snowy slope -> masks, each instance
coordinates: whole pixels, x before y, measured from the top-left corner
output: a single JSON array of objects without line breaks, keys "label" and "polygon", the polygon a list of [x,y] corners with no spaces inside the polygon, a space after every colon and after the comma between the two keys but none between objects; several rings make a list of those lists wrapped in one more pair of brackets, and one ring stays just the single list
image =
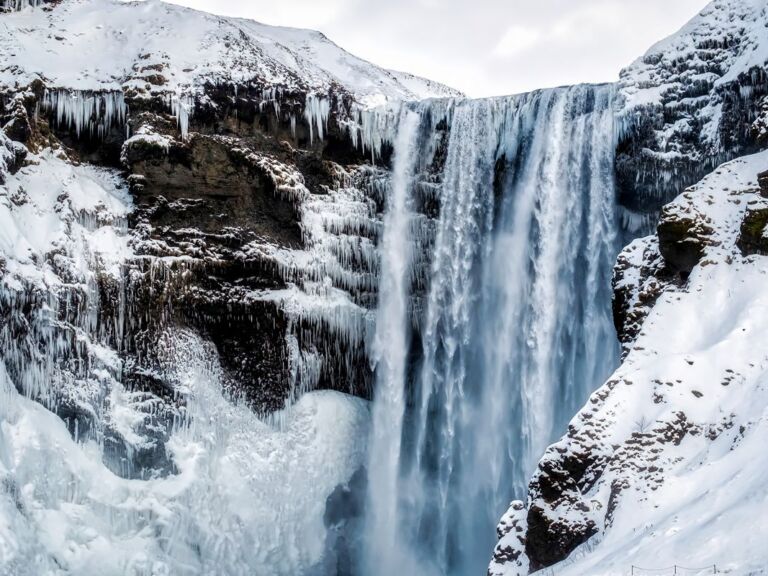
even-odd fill
[{"label": "snowy slope", "polygon": [[765,34],[768,23],[768,6],[765,0],[715,0],[708,5],[679,31],[655,44],[641,57],[622,71],[622,87],[628,109],[638,105],[658,103],[664,91],[674,90],[691,81],[711,82],[717,86],[736,79],[738,75],[747,71],[754,66],[764,67],[768,59],[768,39]]},{"label": "snowy slope", "polygon": [[[333,87],[345,89],[361,104],[378,104],[389,99],[413,99],[458,95],[456,91],[428,80],[388,71],[347,53],[319,32],[270,26],[247,20],[221,17],[154,0],[142,2],[123,2],[119,0],[66,0],[52,8],[26,8],[18,12],[3,15],[0,39],[0,86],[25,86],[38,77],[49,87],[82,90],[114,90],[149,87],[152,92],[193,93],[206,82],[269,86],[327,93]],[[161,85],[147,84],[145,79],[160,74],[164,79]]]},{"label": "snowy slope", "polygon": [[[768,530],[768,488],[765,483],[768,460],[764,447],[768,423],[768,257],[742,254],[737,245],[746,211],[765,214],[768,203],[759,193],[756,175],[768,169],[768,151],[725,164],[675,200],[665,211],[665,216],[697,222],[704,255],[683,287],[667,286],[651,310],[625,362],[572,421],[567,435],[546,452],[533,479],[529,508],[541,511],[534,516],[562,534],[596,533],[553,571],[564,576],[627,574],[631,565],[662,569],[675,564],[691,567],[717,567],[721,572],[737,575],[766,574]],[[503,559],[520,546],[513,530],[502,540],[492,574],[519,574],[525,570]],[[658,248],[657,238],[651,237],[634,242],[626,249],[627,259]],[[516,524],[525,529],[525,511],[518,504],[503,521],[500,531]]]}]

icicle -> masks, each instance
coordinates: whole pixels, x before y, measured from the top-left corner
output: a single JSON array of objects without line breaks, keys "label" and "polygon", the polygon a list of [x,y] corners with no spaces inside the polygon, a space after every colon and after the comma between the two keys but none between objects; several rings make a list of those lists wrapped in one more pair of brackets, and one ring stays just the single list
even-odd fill
[{"label": "icicle", "polygon": [[327,125],[330,113],[330,105],[327,98],[309,93],[306,97],[304,116],[308,124],[310,132],[310,144],[314,143],[315,131],[319,140],[323,140],[325,132],[327,132]]},{"label": "icicle", "polygon": [[188,95],[171,94],[166,94],[166,104],[169,108],[172,114],[176,119],[177,125],[183,141],[187,139],[189,131],[189,120],[194,111],[195,101],[194,96]]}]

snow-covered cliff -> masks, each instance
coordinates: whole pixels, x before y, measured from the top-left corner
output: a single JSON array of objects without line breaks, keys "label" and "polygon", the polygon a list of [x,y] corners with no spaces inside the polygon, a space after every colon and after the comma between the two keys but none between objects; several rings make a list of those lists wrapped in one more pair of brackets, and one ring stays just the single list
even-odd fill
[{"label": "snow-covered cliff", "polygon": [[621,132],[617,152],[616,168],[622,204],[634,213],[651,214],[651,225],[660,205],[670,200],[683,188],[698,180],[721,163],[734,157],[756,151],[760,129],[757,120],[768,92],[768,78],[765,67],[768,56],[768,8],[763,0],[714,0],[678,32],[651,47],[646,54],[622,71],[619,84],[625,103],[621,112]]}]

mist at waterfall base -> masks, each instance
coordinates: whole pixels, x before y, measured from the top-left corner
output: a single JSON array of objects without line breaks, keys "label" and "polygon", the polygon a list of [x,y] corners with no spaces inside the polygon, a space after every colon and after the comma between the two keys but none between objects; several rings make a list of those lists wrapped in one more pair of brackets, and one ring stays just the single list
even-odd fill
[{"label": "mist at waterfall base", "polygon": [[[512,498],[525,498],[528,477],[547,445],[563,431],[569,419],[618,363],[618,349],[610,314],[610,273],[619,248],[613,170],[615,136],[612,86],[577,86],[497,99],[418,104],[400,115],[400,128],[394,141],[393,170],[383,235],[381,291],[375,347],[376,379],[362,567],[365,574],[388,576],[393,574],[464,575],[484,573],[497,538],[494,528]],[[442,179],[431,175],[442,120],[447,131]],[[436,221],[424,215],[425,196],[436,195],[440,208]]]}]

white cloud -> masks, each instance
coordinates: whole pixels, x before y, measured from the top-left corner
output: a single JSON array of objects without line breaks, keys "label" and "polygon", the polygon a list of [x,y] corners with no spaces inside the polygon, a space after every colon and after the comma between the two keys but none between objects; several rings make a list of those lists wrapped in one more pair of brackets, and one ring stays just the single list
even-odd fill
[{"label": "white cloud", "polygon": [[503,35],[492,52],[497,56],[508,57],[517,55],[533,48],[542,40],[542,34],[538,29],[519,26],[512,26]]}]

